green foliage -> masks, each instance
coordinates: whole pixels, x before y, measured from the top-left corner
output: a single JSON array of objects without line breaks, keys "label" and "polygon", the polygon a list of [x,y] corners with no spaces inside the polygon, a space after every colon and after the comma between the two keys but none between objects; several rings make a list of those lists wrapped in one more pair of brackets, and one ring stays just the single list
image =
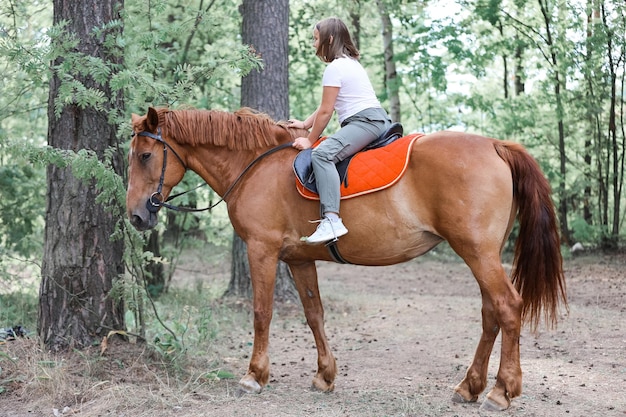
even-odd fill
[{"label": "green foliage", "polygon": [[44,179],[39,171],[28,165],[18,163],[14,164],[0,165],[0,230],[4,231],[0,236],[0,252],[14,253],[20,256],[30,256],[42,248],[41,233],[42,229],[41,214],[45,204]]},{"label": "green foliage", "polygon": [[233,379],[235,378],[235,374],[224,370],[218,369],[209,372],[205,374],[205,378],[211,380]]},{"label": "green foliage", "polygon": [[48,42],[41,30],[51,15],[47,9],[42,9],[39,3],[5,2],[0,5],[0,65],[3,75],[0,79],[0,171],[0,279],[4,282],[17,282],[24,279],[24,271],[31,271],[30,264],[26,267],[18,265],[24,259],[29,260],[41,252],[43,241],[43,214],[45,210],[45,170],[39,167],[33,167],[24,156],[21,148],[16,148],[15,144],[36,146],[44,142],[46,127],[46,104],[48,63],[46,58],[49,50]]},{"label": "green foliage", "polygon": [[[199,286],[196,290],[176,289],[164,294],[156,301],[151,301],[143,293],[143,302],[151,303],[152,307],[144,311],[146,323],[142,336],[160,355],[174,364],[178,364],[185,359],[187,353],[205,350],[219,335],[222,325],[230,325],[231,321],[243,321],[241,314],[215,302],[220,295],[217,291],[208,293]],[[126,319],[131,333],[141,331],[140,325],[137,321],[131,304]]]},{"label": "green foliage", "polygon": [[570,225],[571,226],[575,242],[588,243],[599,242],[602,232],[601,228],[595,227],[591,225],[582,218],[578,217],[573,219]]},{"label": "green foliage", "polygon": [[37,327],[38,301],[37,293],[24,291],[15,291],[10,293],[4,294],[0,293],[0,328],[12,327],[19,325],[31,332],[35,331]]},{"label": "green foliage", "polygon": [[150,8],[146,8],[143,1],[134,0],[125,2],[124,21],[124,36],[117,42],[125,46],[125,68],[113,76],[112,83],[116,90],[123,90],[129,110],[144,114],[148,103],[154,105],[191,105],[197,107],[217,107],[231,110],[238,106],[239,96],[237,89],[239,78],[253,69],[260,68],[261,62],[258,56],[234,36],[224,36],[225,33],[238,33],[240,17],[230,9],[221,7],[214,3],[204,6],[186,2],[173,3],[162,1],[152,2]]},{"label": "green foliage", "polygon": [[112,148],[105,152],[103,161],[94,152],[83,148],[77,152],[49,147],[28,147],[18,146],[24,151],[28,152],[29,159],[32,164],[46,166],[52,164],[64,168],[70,168],[74,176],[82,181],[92,183],[98,192],[96,203],[104,205],[116,217],[122,217],[125,213],[125,186],[120,176],[112,169],[112,159],[116,150]]},{"label": "green foliage", "polygon": [[185,326],[177,322],[174,328],[174,333],[163,333],[159,336],[155,336],[152,344],[156,351],[162,356],[170,360],[175,361],[181,358],[186,352],[184,345],[174,334],[184,334],[187,330]]}]

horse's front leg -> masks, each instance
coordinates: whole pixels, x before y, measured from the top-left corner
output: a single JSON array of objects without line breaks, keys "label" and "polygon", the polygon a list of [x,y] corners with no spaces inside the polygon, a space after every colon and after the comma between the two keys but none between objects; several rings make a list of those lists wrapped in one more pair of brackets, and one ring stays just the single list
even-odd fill
[{"label": "horse's front leg", "polygon": [[247,373],[239,382],[241,388],[248,393],[259,393],[269,380],[270,364],[268,352],[270,323],[272,318],[275,281],[278,258],[267,254],[266,248],[257,248],[253,245],[248,245],[248,257],[252,282],[254,319],[254,336],[253,349]]},{"label": "horse's front leg", "polygon": [[330,349],[324,328],[324,312],[319,290],[318,284],[316,267],[314,262],[308,262],[303,264],[289,265],[303,306],[306,319],[308,324],[312,331],[316,344],[318,355],[318,370],[312,382],[312,387],[324,392],[328,392],[333,391],[336,374],[336,361]]}]

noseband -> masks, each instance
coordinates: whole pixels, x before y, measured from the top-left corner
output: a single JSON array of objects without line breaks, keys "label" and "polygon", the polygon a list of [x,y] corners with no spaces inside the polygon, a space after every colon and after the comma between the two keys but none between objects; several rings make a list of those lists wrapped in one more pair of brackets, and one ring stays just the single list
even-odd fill
[{"label": "noseband", "polygon": [[[163,144],[163,164],[158,186],[156,192],[152,193],[146,203],[147,210],[152,213],[156,213],[163,207],[176,211],[193,212],[198,212],[210,210],[222,202],[238,183],[242,178],[257,162],[273,153],[282,149],[292,148],[292,143],[287,143],[279,145],[261,154],[248,165],[228,188],[218,202],[210,205],[209,207],[199,209],[195,208],[175,206],[167,203],[167,202],[192,190],[190,190],[170,196],[164,201],[162,191],[167,163],[167,152],[168,148],[172,151],[182,165],[185,171],[188,169],[185,163],[176,151],[165,141],[161,135],[161,128],[159,127],[156,134],[146,131],[142,131],[137,133],[133,132],[132,136],[138,135],[148,137],[157,141]],[[195,189],[208,184],[204,183],[194,188]]]}]

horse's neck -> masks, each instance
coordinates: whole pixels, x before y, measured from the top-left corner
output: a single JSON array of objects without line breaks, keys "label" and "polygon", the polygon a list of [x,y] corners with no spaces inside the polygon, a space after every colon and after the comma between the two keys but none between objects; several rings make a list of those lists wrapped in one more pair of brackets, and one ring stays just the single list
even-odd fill
[{"label": "horse's neck", "polygon": [[[239,150],[235,150],[228,146],[217,146],[209,143],[193,146],[187,150],[189,168],[201,177],[221,196],[235,183],[248,166],[268,151],[282,144],[289,143],[293,141],[290,134],[286,129],[276,126],[271,133],[276,137],[276,142],[271,145],[253,147],[249,149]],[[233,134],[238,137],[247,133],[234,131]]]}]

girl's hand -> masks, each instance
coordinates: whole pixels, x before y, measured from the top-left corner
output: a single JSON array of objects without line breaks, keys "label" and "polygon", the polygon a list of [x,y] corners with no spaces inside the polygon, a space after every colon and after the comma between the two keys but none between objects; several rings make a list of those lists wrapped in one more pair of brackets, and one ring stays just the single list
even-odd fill
[{"label": "girl's hand", "polygon": [[308,138],[309,137],[299,137],[294,140],[292,146],[295,148],[300,150],[304,150],[309,148],[313,145],[312,144]]},{"label": "girl's hand", "polygon": [[290,119],[286,122],[288,122],[287,127],[301,129],[305,129],[306,131],[305,123],[302,121],[301,121],[294,119]]}]

